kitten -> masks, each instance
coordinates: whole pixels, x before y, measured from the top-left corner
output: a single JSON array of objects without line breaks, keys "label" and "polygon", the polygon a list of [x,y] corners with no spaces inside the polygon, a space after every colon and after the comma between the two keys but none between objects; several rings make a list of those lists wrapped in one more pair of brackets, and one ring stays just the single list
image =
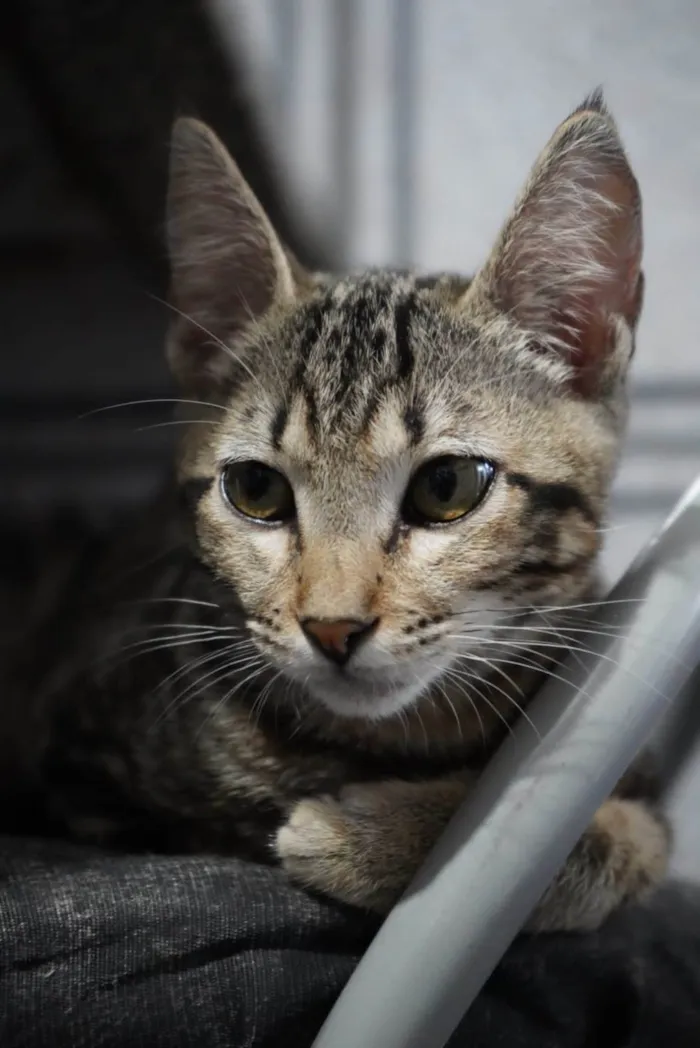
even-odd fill
[{"label": "kitten", "polygon": [[[50,674],[24,664],[24,688],[35,693],[35,706],[16,705],[25,726],[14,756],[34,794],[47,797],[55,824],[81,836],[150,847],[213,848],[278,860],[296,881],[349,903],[385,911],[394,903],[547,669],[578,633],[596,591],[596,556],[625,419],[625,379],[642,299],[640,195],[613,122],[596,94],[557,128],[484,267],[472,281],[381,271],[341,279],[305,272],[285,249],[232,160],[207,126],[184,118],[174,126],[169,203],[173,320],[167,354],[182,388],[182,443],[173,490],[91,579],[77,606],[42,633],[57,655]],[[600,810],[530,921],[536,929],[593,928],[624,900],[642,897],[664,875],[668,829],[632,774]]]}]

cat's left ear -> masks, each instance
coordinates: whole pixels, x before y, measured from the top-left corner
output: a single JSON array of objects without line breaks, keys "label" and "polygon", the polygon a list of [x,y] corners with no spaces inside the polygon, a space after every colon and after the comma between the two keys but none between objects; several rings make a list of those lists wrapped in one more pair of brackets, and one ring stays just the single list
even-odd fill
[{"label": "cat's left ear", "polygon": [[171,270],[170,301],[179,314],[170,334],[168,353],[171,366],[179,380],[189,388],[212,386],[230,371],[232,354],[226,352],[246,330],[276,305],[295,299],[295,281],[291,262],[264,211],[222,143],[210,128],[195,119],[181,118],[175,124],[172,137],[167,216],[167,228]]},{"label": "cat's left ear", "polygon": [[547,348],[569,364],[572,387],[581,396],[597,396],[615,384],[625,371],[632,352],[634,331],[641,307],[643,291],[641,197],[614,123],[597,92],[559,126],[537,163],[509,221],[504,226],[491,257],[473,284],[473,294],[483,294],[531,336],[532,347]]}]

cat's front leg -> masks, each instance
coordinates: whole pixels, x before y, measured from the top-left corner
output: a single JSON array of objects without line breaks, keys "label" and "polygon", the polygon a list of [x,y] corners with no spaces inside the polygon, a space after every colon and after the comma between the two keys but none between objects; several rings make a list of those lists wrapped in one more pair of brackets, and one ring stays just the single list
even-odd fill
[{"label": "cat's front leg", "polygon": [[467,792],[474,778],[465,775],[447,779],[418,782],[395,780],[346,787],[337,798],[325,797],[299,801],[276,836],[276,850],[284,868],[293,880],[309,889],[319,891],[341,901],[382,913],[388,912],[406,888]]},{"label": "cat's front leg", "polygon": [[[294,881],[344,902],[387,913],[410,882],[446,824],[467,793],[471,780],[465,777],[417,783],[394,781],[347,787],[338,798],[318,798],[299,802],[277,835],[276,851],[286,870]],[[627,902],[640,901],[662,881],[667,866],[670,836],[666,822],[644,801],[611,798],[603,804],[525,926],[530,931],[580,931],[596,928],[614,911]]]},{"label": "cat's front leg", "polygon": [[670,849],[670,832],[667,822],[652,806],[643,801],[611,797],[597,811],[591,823],[571,853],[566,863],[545,893],[526,926],[527,931],[575,931],[596,929],[613,912],[626,903],[642,901],[661,883],[666,872]]}]

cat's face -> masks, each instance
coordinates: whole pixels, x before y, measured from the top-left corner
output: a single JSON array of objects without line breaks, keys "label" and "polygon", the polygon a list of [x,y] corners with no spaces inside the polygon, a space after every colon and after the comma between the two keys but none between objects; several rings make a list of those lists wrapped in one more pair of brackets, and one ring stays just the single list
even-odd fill
[{"label": "cat's face", "polygon": [[[395,714],[444,681],[485,678],[493,664],[504,663],[527,609],[571,604],[589,589],[604,507],[617,452],[622,418],[621,388],[639,302],[638,197],[621,151],[600,161],[587,232],[580,214],[567,251],[582,254],[577,267],[550,242],[547,260],[533,256],[551,208],[563,239],[571,172],[557,201],[550,182],[541,190],[542,166],[554,167],[556,136],[486,268],[471,284],[442,278],[434,284],[387,271],[339,281],[298,276],[237,173],[208,133],[188,125],[174,177],[176,304],[195,321],[178,323],[170,351],[192,397],[212,401],[211,422],[192,425],[180,464],[181,479],[202,481],[195,512],[202,556],[235,589],[255,644],[271,665],[336,714],[374,719]],[[239,226],[238,241],[214,242],[202,207],[202,152],[209,157],[209,180],[217,183],[208,205]],[[562,125],[570,157],[571,124],[597,121],[597,133],[615,136],[608,117],[593,107]],[[612,203],[598,218],[610,237],[602,260],[595,210],[608,174]],[[186,203],[195,142],[198,207],[189,218]],[[228,283],[245,262],[243,319]],[[617,228],[625,206],[636,229]],[[585,181],[591,183],[591,158],[586,156]]]}]

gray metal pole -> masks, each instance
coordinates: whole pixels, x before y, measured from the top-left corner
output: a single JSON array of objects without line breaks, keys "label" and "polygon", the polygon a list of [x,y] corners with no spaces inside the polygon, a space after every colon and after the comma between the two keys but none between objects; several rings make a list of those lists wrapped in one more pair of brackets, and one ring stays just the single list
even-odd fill
[{"label": "gray metal pole", "polygon": [[669,701],[679,694],[700,653],[700,478],[595,616],[613,625],[615,637],[597,636],[594,656],[566,669],[573,688],[550,678],[528,711],[542,739],[523,721],[489,766],[472,797],[456,815],[406,895],[386,921],[338,1001],[316,1041],[315,1048],[442,1048],[602,802],[667,712]]},{"label": "gray metal pole", "polygon": [[417,12],[414,0],[394,0],[392,30],[393,86],[392,161],[393,242],[394,264],[408,269],[416,263],[414,236],[416,219],[415,182],[415,147],[417,112],[416,107],[418,64],[417,39]]},{"label": "gray metal pole", "polygon": [[290,101],[294,96],[294,89],[298,63],[298,35],[300,28],[300,13],[298,0],[275,0],[273,9],[275,66],[275,112],[276,130],[289,148],[290,128],[291,122]]},{"label": "gray metal pole", "polygon": [[357,138],[356,134],[357,104],[355,85],[361,71],[358,66],[357,28],[358,10],[355,0],[335,0],[332,9],[332,40],[333,62],[332,80],[333,104],[333,127],[332,144],[337,216],[336,237],[336,249],[343,266],[351,262],[356,214],[356,185],[357,173],[356,158]]}]

